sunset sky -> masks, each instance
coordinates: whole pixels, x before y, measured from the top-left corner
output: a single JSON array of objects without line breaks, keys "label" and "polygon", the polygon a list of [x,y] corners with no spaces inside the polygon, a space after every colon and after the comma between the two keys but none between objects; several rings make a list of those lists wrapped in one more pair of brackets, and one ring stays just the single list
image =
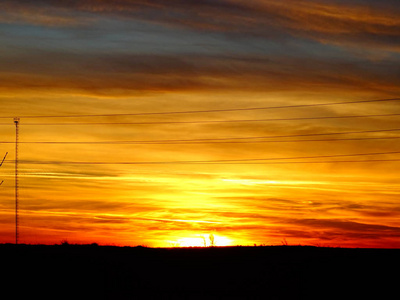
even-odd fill
[{"label": "sunset sky", "polygon": [[284,0],[39,0],[1,0],[0,8],[0,160],[8,152],[0,172],[0,243],[13,243],[15,239],[15,207],[14,184],[15,132],[14,117],[20,117],[19,172],[20,243],[51,244],[62,242],[161,247],[210,245],[209,235],[214,236],[216,245],[312,245],[342,247],[400,247],[400,6],[398,0]]}]

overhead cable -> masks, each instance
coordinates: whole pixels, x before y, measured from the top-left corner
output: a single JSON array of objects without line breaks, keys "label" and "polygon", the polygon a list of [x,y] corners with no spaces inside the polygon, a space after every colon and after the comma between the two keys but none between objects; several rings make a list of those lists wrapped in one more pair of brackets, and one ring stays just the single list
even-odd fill
[{"label": "overhead cable", "polygon": [[[361,115],[335,116],[309,117],[284,118],[260,119],[245,119],[223,120],[209,120],[187,121],[167,121],[145,122],[83,122],[53,123],[25,123],[22,125],[35,126],[69,126],[102,125],[157,125],[180,124],[201,124],[224,123],[236,123],[259,122],[291,121],[311,120],[334,119],[341,119],[362,118],[385,117],[389,117],[400,116],[400,114],[383,114]],[[0,123],[1,126],[10,125],[10,123]]]},{"label": "overhead cable", "polygon": [[[389,152],[379,152],[365,153],[345,154],[329,155],[307,156],[287,157],[265,158],[232,159],[230,160],[204,160],[182,161],[153,161],[131,162],[125,161],[115,162],[95,161],[91,162],[83,161],[44,161],[24,160],[20,162],[23,164],[91,164],[95,165],[124,164],[131,165],[140,164],[222,164],[251,163],[255,162],[262,163],[283,163],[282,160],[309,159],[331,158],[344,157],[361,157],[366,156],[387,155],[400,154],[400,151],[393,151]],[[400,160],[400,159],[384,159],[382,160],[368,160],[362,161],[358,160],[353,162],[381,161],[396,161]],[[295,163],[316,163],[327,162],[325,161],[308,161],[304,162],[292,162]],[[331,162],[351,162],[349,161],[328,161]]]},{"label": "overhead cable", "polygon": [[[171,139],[149,140],[130,140],[120,141],[116,140],[112,141],[23,141],[19,143],[28,144],[160,144],[203,143],[221,143],[250,142],[254,142],[249,140],[261,140],[259,142],[278,142],[276,141],[262,141],[263,139],[286,138],[299,137],[324,136],[354,134],[372,133],[389,132],[393,132],[400,131],[399,127],[394,129],[369,130],[355,131],[334,132],[322,133],[299,134],[287,135],[261,136],[234,137],[218,138],[181,139]],[[375,137],[344,139],[330,139],[332,140],[348,140],[373,139],[400,138],[400,136],[388,136],[386,137]],[[297,141],[328,141],[329,139],[325,139],[323,140],[295,140]],[[0,144],[9,144],[15,142],[7,141],[0,141]],[[294,140],[281,141],[284,142],[290,142]]]},{"label": "overhead cable", "polygon": [[[364,100],[354,101],[332,102],[322,103],[304,104],[294,105],[274,106],[260,107],[240,108],[218,109],[201,110],[181,111],[152,112],[132,113],[123,113],[101,114],[87,114],[65,115],[24,115],[18,117],[22,118],[72,118],[95,117],[100,117],[123,116],[133,116],[156,115],[186,114],[211,113],[220,112],[243,111],[265,110],[274,109],[302,108],[307,107],[316,107],[323,106],[342,105],[368,103],[378,102],[399,101],[400,98],[389,98],[385,99],[380,99]],[[0,118],[14,118],[9,116],[1,116]]]}]

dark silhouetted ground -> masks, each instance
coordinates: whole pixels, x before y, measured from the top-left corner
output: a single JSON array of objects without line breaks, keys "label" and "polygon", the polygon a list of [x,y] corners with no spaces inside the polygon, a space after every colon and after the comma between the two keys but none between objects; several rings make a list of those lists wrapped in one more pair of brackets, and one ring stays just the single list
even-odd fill
[{"label": "dark silhouetted ground", "polygon": [[397,299],[399,286],[400,249],[359,249],[325,248],[302,246],[230,247],[200,248],[176,248],[168,249],[133,247],[114,247],[90,245],[56,245],[52,246],[0,244],[2,299],[364,299],[367,295],[369,299]]}]

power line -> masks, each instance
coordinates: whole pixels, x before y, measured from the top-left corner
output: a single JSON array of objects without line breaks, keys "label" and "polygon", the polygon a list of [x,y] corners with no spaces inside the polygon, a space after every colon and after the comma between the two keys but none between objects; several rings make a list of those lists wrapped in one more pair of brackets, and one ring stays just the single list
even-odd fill
[{"label": "power line", "polygon": [[279,162],[254,162],[250,161],[236,162],[205,162],[201,163],[197,162],[139,162],[90,162],[56,161],[43,161],[39,162],[29,161],[21,161],[22,164],[39,164],[70,165],[141,165],[172,164],[234,164],[295,164],[307,164],[330,163],[356,163],[379,162],[395,162],[400,161],[400,159],[376,159],[372,160],[352,160],[340,161],[336,160],[314,161],[307,161]]},{"label": "power line", "polygon": [[363,163],[384,162],[400,162],[400,159],[375,159],[371,160],[339,160],[341,161],[335,160],[315,161],[304,161],[278,162],[264,162],[266,163],[260,162],[244,162],[224,163],[212,163],[215,164],[315,164],[336,163]]},{"label": "power line", "polygon": [[[123,116],[133,116],[156,115],[185,114],[211,113],[218,112],[246,111],[278,109],[297,108],[312,107],[353,104],[368,103],[378,102],[399,101],[400,98],[389,98],[387,99],[379,99],[367,100],[355,101],[333,102],[324,103],[308,104],[277,106],[258,107],[244,108],[218,109],[202,110],[180,111],[156,112],[130,113],[125,113],[117,114],[119,113],[109,114],[97,114],[63,115],[30,115],[20,116],[20,118],[72,118],[95,117],[100,117]],[[1,118],[13,118],[11,117],[0,117]]]},{"label": "power line", "polygon": [[[87,123],[89,122],[81,123],[83,122],[65,123],[25,123],[22,125],[37,126],[69,126],[102,125],[152,125],[175,124],[198,124],[221,123],[235,123],[258,122],[292,121],[305,120],[311,120],[334,119],[341,119],[360,118],[383,117],[389,117],[400,116],[400,114],[383,114],[361,115],[335,116],[309,117],[284,118],[266,119],[248,119],[226,120],[209,120],[187,121],[168,121],[146,122],[95,122]],[[11,125],[8,123],[0,123],[0,125],[7,125]]]},{"label": "power line", "polygon": [[[282,143],[305,142],[324,142],[347,141],[358,141],[375,140],[396,139],[400,139],[400,136],[386,137],[354,138],[344,138],[322,139],[308,139],[278,140],[256,141],[227,141],[191,142],[186,143],[182,142],[170,143],[155,142],[151,143],[129,142],[125,141],[124,142],[118,141],[113,142],[109,141],[105,142],[25,142],[25,144],[110,144],[133,145],[131,144],[140,145],[180,145],[184,144],[188,145],[211,144],[233,144],[266,143]],[[5,143],[10,143],[9,141]]]},{"label": "power line", "polygon": [[2,166],[8,154],[8,152],[6,152],[6,153],[0,164],[0,168]]},{"label": "power line", "polygon": [[[8,154],[8,152],[6,152],[6,153],[0,164],[0,168],[2,166]],[[0,187],[2,185],[4,181],[2,180],[0,183]]]},{"label": "power line", "polygon": [[[349,134],[375,133],[400,131],[399,127],[394,129],[371,130],[336,132],[325,133],[303,134],[284,135],[268,136],[254,136],[242,137],[220,138],[185,139],[172,139],[150,140],[136,140],[114,141],[25,141],[19,142],[25,144],[178,144],[185,143],[189,144],[208,143],[220,143],[253,142],[255,141],[242,141],[245,140],[261,140],[255,142],[282,142],[305,141],[321,141],[344,140],[352,140],[375,139],[393,139],[400,138],[400,136],[358,138],[344,139],[334,139],[312,140],[295,140],[273,141],[262,141],[261,139],[282,138],[302,137],[319,136],[344,135]],[[0,144],[9,144],[14,142],[6,141],[0,141]]]},{"label": "power line", "polygon": [[[390,152],[379,152],[367,153],[345,154],[329,155],[307,156],[286,157],[268,158],[256,158],[242,159],[220,160],[207,160],[185,161],[155,161],[133,162],[129,162],[125,161],[121,162],[108,162],[100,161],[94,162],[52,161],[29,161],[27,160],[19,162],[25,164],[78,164],[101,165],[124,164],[128,165],[143,164],[223,164],[250,163],[257,162],[261,164],[264,163],[284,163],[279,161],[285,160],[306,159],[334,158],[341,157],[359,157],[366,156],[387,155],[400,154],[400,151],[394,151]],[[387,159],[383,160],[377,160],[353,161],[356,162],[379,161],[396,161],[400,160],[400,159]],[[322,161],[311,162],[292,162],[295,163],[319,163]],[[348,161],[328,161],[331,162],[350,162]],[[274,160],[278,160],[278,162],[273,162]]]},{"label": "power line", "polygon": [[379,137],[367,138],[344,138],[322,139],[311,139],[303,140],[305,139],[283,140],[238,140],[240,141],[234,140],[229,140],[229,139],[221,141],[192,141],[186,142],[182,141],[172,142],[163,142],[141,143],[135,143],[137,142],[129,143],[121,143],[124,144],[128,144],[151,145],[179,145],[184,144],[188,145],[205,144],[235,144],[258,143],[279,143],[302,142],[317,142],[340,141],[350,141],[371,140],[394,139],[400,139],[400,136],[396,136],[394,137]]}]

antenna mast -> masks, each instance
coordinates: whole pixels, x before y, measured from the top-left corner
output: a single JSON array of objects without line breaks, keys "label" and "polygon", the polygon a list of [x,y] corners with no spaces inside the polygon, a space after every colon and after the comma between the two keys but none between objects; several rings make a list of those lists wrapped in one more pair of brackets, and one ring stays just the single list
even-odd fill
[{"label": "antenna mast", "polygon": [[19,198],[18,173],[18,152],[19,132],[19,124],[20,118],[15,116],[14,121],[14,122],[16,126],[16,133],[15,154],[15,227],[15,244],[18,244],[19,234],[19,214],[18,216],[19,201],[18,196]]}]

